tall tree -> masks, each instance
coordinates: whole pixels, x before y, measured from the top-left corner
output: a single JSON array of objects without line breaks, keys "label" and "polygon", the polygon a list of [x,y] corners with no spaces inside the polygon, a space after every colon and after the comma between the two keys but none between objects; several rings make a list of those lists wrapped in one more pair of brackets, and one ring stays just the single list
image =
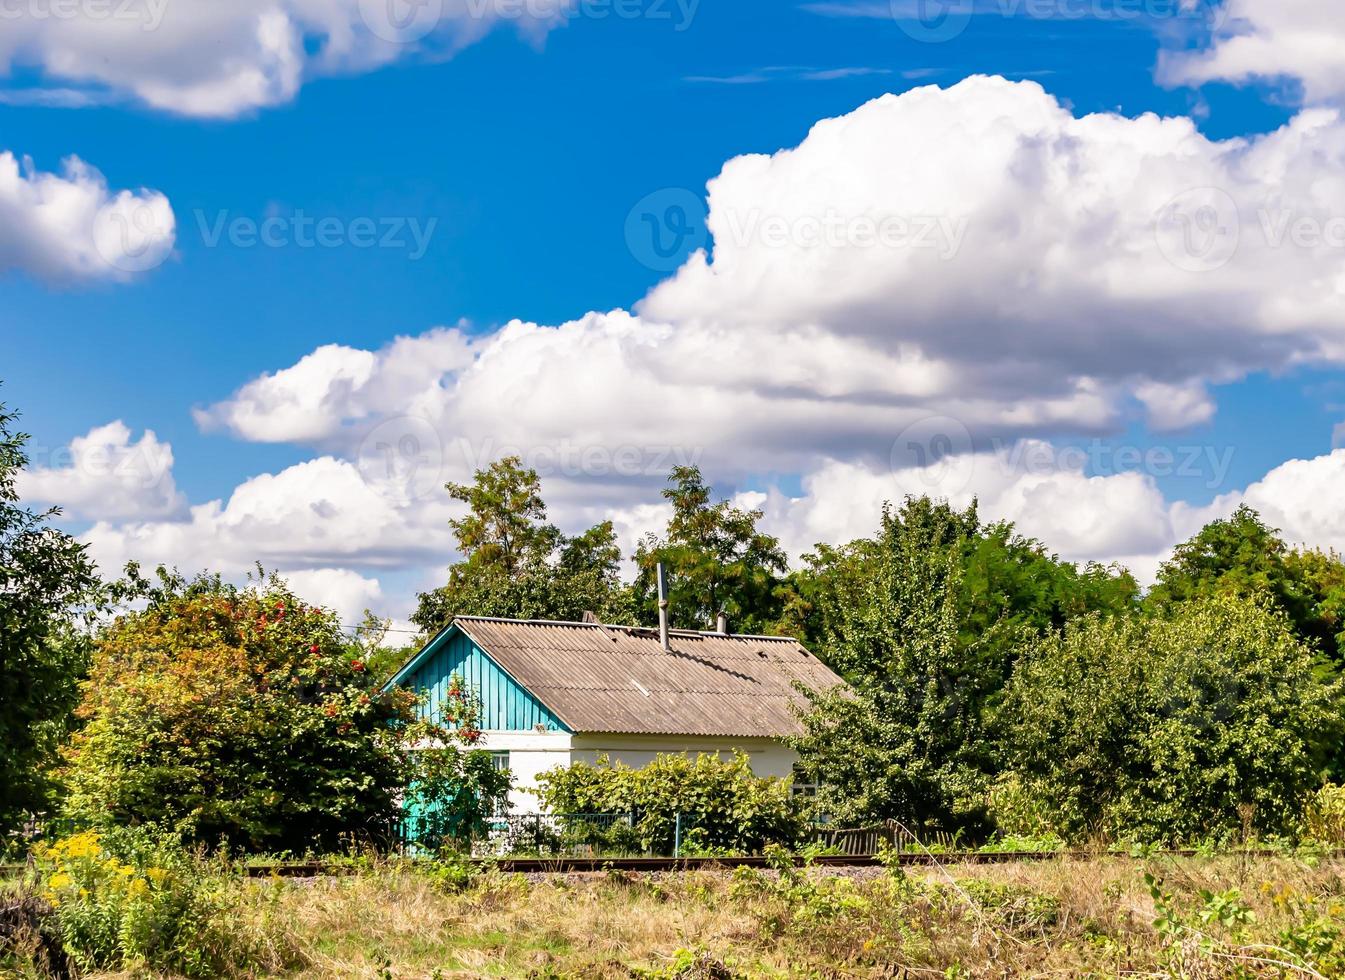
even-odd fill
[{"label": "tall tree", "polygon": [[828,610],[836,607],[823,599],[841,587],[847,577],[864,576],[880,551],[874,548],[879,541],[910,535],[932,547],[955,547],[960,569],[956,596],[958,641],[963,648],[978,647],[984,664],[1006,677],[1014,654],[1015,626],[1036,632],[1060,627],[1073,618],[1094,611],[1110,614],[1127,613],[1138,606],[1139,587],[1132,575],[1121,567],[1092,564],[1079,567],[1052,554],[1039,542],[1018,534],[1010,522],[982,524],[976,502],[959,511],[942,501],[910,497],[899,510],[885,510],[877,541],[862,540],[843,547],[819,545],[816,554],[807,557],[805,567],[790,575],[781,629],[826,652]]},{"label": "tall tree", "polygon": [[1016,534],[1008,523],[982,525],[975,504],[960,510],[943,501],[909,497],[899,509],[884,508],[877,536],[840,547],[820,546],[805,568],[791,577],[786,615],[819,655],[851,683],[854,694],[821,697],[808,717],[808,734],[798,743],[806,766],[829,790],[832,811],[858,820],[894,817],[937,830],[977,829],[984,821],[984,790],[999,761],[989,719],[1012,672],[1024,638],[1050,632],[1084,613],[1125,614],[1136,607],[1137,585],[1124,570],[1092,565],[1081,569],[1048,553],[1039,543]]},{"label": "tall tree", "polygon": [[412,621],[432,634],[457,615],[481,615],[530,619],[578,620],[586,610],[612,622],[629,620],[633,613],[629,590],[619,579],[620,553],[612,521],[605,521],[573,538],[567,538],[548,520],[537,471],[524,467],[518,457],[507,457],[476,473],[473,484],[447,484],[448,494],[469,507],[466,516],[450,522],[463,560],[451,566],[447,585],[422,595]]},{"label": "tall tree", "polygon": [[1321,648],[1336,661],[1338,666],[1345,665],[1345,561],[1337,552],[1315,549],[1294,549],[1284,557],[1292,576],[1301,582],[1311,601],[1305,639],[1319,641]]},{"label": "tall tree", "polygon": [[965,540],[976,527],[975,509],[963,512],[922,499],[908,501],[899,512],[885,508],[878,538],[824,551],[817,561],[826,565],[826,584],[817,594],[822,649],[828,662],[851,683],[851,691],[813,692],[813,707],[804,717],[806,733],[795,742],[805,770],[821,784],[822,805],[843,820],[900,819],[914,829],[950,831],[982,823],[983,779],[973,755],[982,738],[981,717],[986,678],[974,668],[979,650],[964,645],[959,636],[958,598],[963,576],[962,556]]},{"label": "tall tree", "polygon": [[90,639],[80,623],[80,608],[92,599],[96,586],[95,570],[82,545],[49,525],[59,510],[36,513],[20,506],[15,477],[28,464],[24,448],[28,436],[14,430],[17,417],[0,404],[0,746],[0,834],[16,825],[26,812],[46,810],[51,806],[53,786],[46,773],[65,734],[78,696],[78,681],[86,668]]},{"label": "tall tree", "polygon": [[677,466],[672,472],[663,494],[674,510],[663,536],[649,534],[639,543],[635,557],[638,569],[635,589],[642,617],[647,623],[657,620],[656,565],[663,563],[668,573],[671,622],[677,626],[702,629],[712,627],[719,613],[726,613],[737,632],[764,632],[780,615],[781,599],[777,592],[788,561],[777,539],[758,530],[764,512],[737,508],[725,500],[715,501],[697,466]]},{"label": "tall tree", "polygon": [[1218,595],[1249,596],[1264,592],[1289,618],[1299,636],[1319,652],[1340,662],[1343,654],[1339,642],[1342,583],[1345,575],[1338,556],[1325,553],[1291,551],[1275,528],[1269,527],[1255,510],[1243,504],[1229,518],[1213,521],[1175,549],[1173,557],[1161,566],[1156,584],[1146,599],[1154,610],[1171,612],[1182,603]]},{"label": "tall tree", "polygon": [[523,467],[520,457],[506,457],[476,473],[473,484],[446,484],[450,497],[468,505],[469,511],[465,517],[449,522],[465,560],[461,566],[462,574],[483,570],[499,571],[507,576],[516,576],[530,563],[548,557],[557,546],[561,537],[559,530],[547,522],[547,508],[541,496],[540,478],[535,470]]}]

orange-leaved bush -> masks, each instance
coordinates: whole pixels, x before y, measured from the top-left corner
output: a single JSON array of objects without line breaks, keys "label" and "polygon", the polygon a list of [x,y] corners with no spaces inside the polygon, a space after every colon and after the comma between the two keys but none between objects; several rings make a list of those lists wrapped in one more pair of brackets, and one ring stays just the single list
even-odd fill
[{"label": "orange-leaved bush", "polygon": [[305,604],[275,577],[240,589],[206,575],[190,582],[161,573],[161,587],[147,590],[148,607],[120,616],[101,633],[78,714],[83,724],[66,751],[69,816],[103,824],[154,824],[174,830],[190,841],[276,851],[330,848],[354,840],[381,841],[395,824],[399,796],[415,778],[407,741],[427,739],[414,722],[415,695],[402,691],[381,692],[331,612]]}]

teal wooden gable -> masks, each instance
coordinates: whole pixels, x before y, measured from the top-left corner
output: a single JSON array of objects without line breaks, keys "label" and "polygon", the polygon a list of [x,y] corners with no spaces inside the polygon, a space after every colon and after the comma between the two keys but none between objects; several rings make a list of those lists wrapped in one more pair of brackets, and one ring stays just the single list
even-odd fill
[{"label": "teal wooden gable", "polygon": [[535,731],[539,725],[548,731],[569,731],[561,721],[514,678],[505,671],[457,626],[451,626],[436,637],[388,683],[430,694],[418,710],[422,719],[438,721],[444,700],[455,675],[461,677],[467,688],[478,697],[481,709],[480,726],[484,731]]}]

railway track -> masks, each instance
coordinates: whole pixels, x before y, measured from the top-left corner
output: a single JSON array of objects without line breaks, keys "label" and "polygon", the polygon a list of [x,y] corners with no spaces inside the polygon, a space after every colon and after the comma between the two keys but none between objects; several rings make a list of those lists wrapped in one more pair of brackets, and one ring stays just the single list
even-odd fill
[{"label": "railway track", "polygon": [[[574,873],[620,871],[649,873],[700,870],[728,870],[739,867],[766,868],[771,863],[762,855],[734,857],[611,857],[589,856],[480,858],[474,861],[481,869],[492,868],[508,873]],[[875,855],[827,855],[815,857],[807,862],[816,867],[845,868],[875,867],[885,863],[906,866],[928,866],[938,864],[991,864],[1073,858],[1129,857],[1124,853],[1103,854],[1079,851],[1023,852],[991,852],[966,851],[936,853],[908,852],[881,859]],[[353,873],[353,869],[319,863],[302,864],[251,865],[245,870],[252,876],[312,877],[330,874]],[[1195,851],[1167,851],[1153,856],[1193,856]],[[801,865],[806,862],[801,858],[796,862]]]},{"label": "railway track", "polygon": [[[741,867],[765,868],[770,865],[765,857],[757,855],[736,857],[612,857],[590,856],[481,858],[474,861],[481,869],[492,868],[508,873],[575,873],[617,871],[646,873],[700,870],[725,870]],[[864,868],[884,864],[906,866],[993,864],[1069,859],[1130,858],[1129,854],[1121,852],[1068,851],[1012,852],[957,851],[953,852],[904,852],[881,859],[874,855],[825,855],[812,858],[808,863],[822,868]],[[244,865],[241,871],[252,877],[278,877],[306,878],[357,874],[362,868],[343,862],[275,862]],[[0,878],[14,878],[24,873],[24,864],[0,865]],[[1196,856],[1195,850],[1170,850],[1151,853],[1151,858]],[[1252,857],[1275,856],[1283,852],[1268,850],[1250,850],[1236,853]],[[1333,851],[1332,856],[1341,857],[1345,852]]]}]

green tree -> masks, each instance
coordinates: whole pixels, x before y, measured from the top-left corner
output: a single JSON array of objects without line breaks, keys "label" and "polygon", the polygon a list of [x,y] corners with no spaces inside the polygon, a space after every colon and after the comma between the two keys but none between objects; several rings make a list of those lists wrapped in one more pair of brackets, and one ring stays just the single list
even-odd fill
[{"label": "green tree", "polygon": [[962,575],[961,550],[975,515],[924,501],[909,501],[899,513],[885,508],[879,537],[823,553],[829,568],[829,586],[817,595],[826,659],[851,685],[850,691],[812,692],[812,707],[804,716],[805,733],[793,742],[805,771],[821,785],[819,803],[823,810],[848,823],[893,818],[921,831],[949,831],[977,825],[983,778],[971,755],[982,738],[980,718],[984,678],[973,669],[977,650],[963,646],[958,633],[958,598]]},{"label": "green tree", "polygon": [[975,504],[961,510],[923,496],[907,499],[899,510],[885,507],[877,536],[840,547],[820,546],[805,569],[791,577],[785,614],[798,617],[789,626],[852,684],[855,694],[823,697],[809,717],[809,732],[800,745],[813,776],[831,786],[829,806],[850,821],[894,817],[939,830],[974,829],[982,825],[984,786],[998,765],[997,746],[986,722],[1011,674],[1023,637],[1057,629],[1074,617],[1091,611],[1122,615],[1135,607],[1138,587],[1125,570],[1094,565],[1081,569],[1048,553],[1039,543],[1016,534],[1009,523],[982,525]]},{"label": "green tree", "polygon": [[540,480],[535,470],[524,468],[519,457],[508,457],[477,473],[472,485],[447,484],[450,496],[468,505],[468,515],[450,522],[463,560],[451,566],[447,585],[421,595],[413,622],[428,633],[437,632],[456,615],[478,615],[528,619],[578,620],[587,610],[610,622],[627,621],[632,613],[630,594],[619,578],[620,552],[612,522],[605,521],[571,539],[547,521],[547,510],[540,492]]},{"label": "green tree", "polygon": [[375,684],[380,686],[385,683],[422,648],[423,644],[417,634],[406,632],[397,635],[393,632],[391,619],[376,616],[372,611],[366,609],[362,621],[353,631],[352,648],[357,651]]},{"label": "green tree", "polygon": [[1310,597],[1311,606],[1309,612],[1307,634],[1321,637],[1321,647],[1339,665],[1345,662],[1345,563],[1337,552],[1312,549],[1296,549],[1286,553],[1285,560],[1292,577],[1303,583],[1304,590]]},{"label": "green tree", "polygon": [[762,511],[738,509],[725,500],[716,502],[698,467],[681,465],[673,470],[663,494],[674,509],[663,537],[649,534],[639,543],[635,557],[638,568],[634,591],[642,619],[647,623],[657,622],[656,565],[665,565],[669,586],[670,620],[674,626],[698,629],[712,628],[721,611],[728,616],[736,633],[764,632],[779,618],[782,603],[778,590],[788,561],[777,539],[758,530]]},{"label": "green tree", "polygon": [[1268,527],[1255,510],[1243,504],[1228,518],[1210,522],[1192,538],[1177,547],[1172,558],[1161,566],[1158,579],[1146,600],[1150,608],[1171,613],[1180,603],[1216,595],[1250,596],[1261,592],[1270,596],[1275,606],[1288,616],[1297,634],[1314,648],[1340,662],[1342,657],[1337,635],[1340,631],[1341,583],[1345,575],[1337,556],[1319,552],[1292,552],[1274,528]]},{"label": "green tree", "polygon": [[[960,569],[957,603],[958,641],[965,647],[980,646],[1006,677],[1014,651],[1001,645],[987,647],[986,638],[1014,638],[1015,631],[1005,626],[1019,626],[1037,632],[1062,626],[1072,618],[1095,611],[1111,614],[1126,613],[1138,607],[1139,586],[1125,568],[1090,563],[1081,568],[1050,553],[1042,543],[1018,534],[1011,523],[982,524],[975,501],[961,512],[927,497],[909,498],[898,512],[887,512],[879,535],[891,535],[887,524],[894,520],[908,530],[940,528],[935,545],[957,546]],[[867,574],[866,564],[876,552],[864,541],[844,547],[820,545],[803,568],[790,576],[785,590],[786,602],[779,629],[825,651],[826,610],[832,607],[821,598],[838,588],[842,579]]]},{"label": "green tree", "polygon": [[520,458],[515,456],[497,461],[485,470],[477,471],[474,482],[468,485],[451,483],[445,485],[451,497],[468,505],[470,511],[464,518],[449,521],[464,559],[463,574],[485,570],[497,570],[507,576],[515,576],[531,563],[549,557],[561,541],[560,531],[546,521],[547,510],[541,496],[540,478],[535,470],[523,468]]},{"label": "green tree", "polygon": [[1263,834],[1291,834],[1297,829],[1307,798],[1320,786],[1324,767],[1340,731],[1340,682],[1323,680],[1310,649],[1295,635],[1287,619],[1264,594],[1251,598],[1221,595],[1189,601],[1176,617],[1087,618],[1037,640],[1019,664],[1002,710],[1009,764],[1029,793],[1043,805],[1053,829],[1072,840],[1091,836],[1168,843],[1189,843],[1211,837],[1232,838],[1247,824]]},{"label": "green tree", "polygon": [[[85,723],[66,748],[69,815],[98,824],[153,824],[210,845],[222,839],[241,847],[280,851],[335,847],[350,838],[381,840],[391,831],[399,797],[420,779],[422,764],[444,769],[476,735],[469,718],[452,731],[416,721],[416,696],[401,690],[381,692],[358,648],[350,646],[331,612],[305,604],[276,578],[238,588],[209,575],[188,581],[160,570],[158,584],[141,583],[143,610],[124,613],[100,632],[78,714]],[[408,752],[409,747],[441,744],[429,754]]]},{"label": "green tree", "polygon": [[17,417],[0,404],[0,746],[0,835],[16,826],[27,812],[48,810],[52,806],[54,787],[47,773],[67,732],[73,709],[78,700],[78,680],[86,669],[90,638],[81,621],[82,609],[93,600],[97,584],[94,567],[80,543],[50,526],[58,510],[37,513],[20,506],[15,478],[28,462],[24,449],[28,436],[14,430]]}]

